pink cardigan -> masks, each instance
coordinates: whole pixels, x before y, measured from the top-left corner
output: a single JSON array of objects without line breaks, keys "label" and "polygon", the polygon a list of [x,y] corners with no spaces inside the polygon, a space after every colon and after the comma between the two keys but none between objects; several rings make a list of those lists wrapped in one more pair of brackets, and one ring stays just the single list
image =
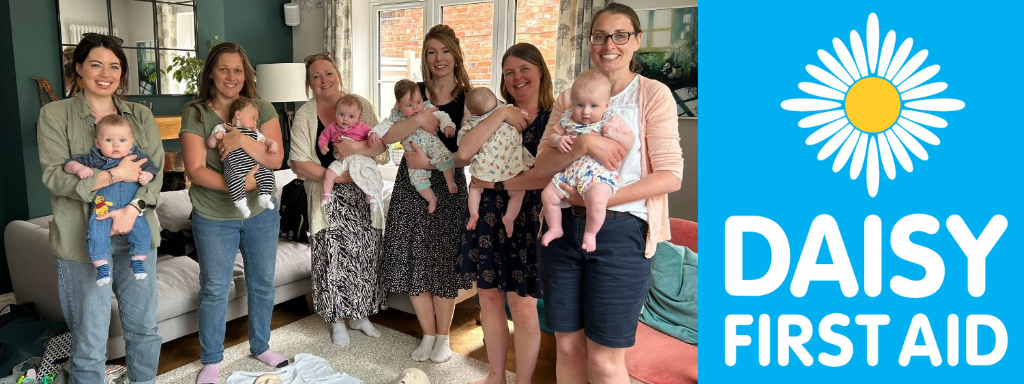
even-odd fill
[{"label": "pink cardigan", "polygon": [[[668,87],[662,83],[639,75],[639,93],[638,108],[640,112],[639,126],[641,165],[641,178],[655,171],[668,171],[682,180],[683,162],[681,148],[679,143],[678,122],[675,102]],[[657,243],[671,239],[670,224],[668,218],[668,203],[667,194],[646,199],[649,229],[645,252],[646,258],[653,256]],[[560,121],[556,118],[551,118],[546,127],[544,137],[537,150],[538,157],[545,151],[550,149],[550,135],[557,134],[556,128]],[[561,116],[566,107],[571,105],[570,98],[570,90],[565,90],[556,101],[552,109],[551,116]]]}]

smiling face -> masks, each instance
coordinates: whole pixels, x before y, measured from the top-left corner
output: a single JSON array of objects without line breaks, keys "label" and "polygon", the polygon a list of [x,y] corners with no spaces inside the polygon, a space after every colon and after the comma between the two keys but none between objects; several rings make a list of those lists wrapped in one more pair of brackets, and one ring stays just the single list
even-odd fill
[{"label": "smiling face", "polygon": [[570,94],[571,98],[572,120],[580,124],[591,124],[600,120],[607,109],[609,105],[610,97],[610,85],[606,80],[602,81],[598,80],[584,81],[577,80],[574,84]]},{"label": "smiling face", "polygon": [[100,46],[92,49],[89,53],[84,62],[76,65],[76,70],[81,77],[86,91],[97,96],[104,96],[108,97],[114,94],[119,87],[123,69],[123,65],[114,52],[109,49]]},{"label": "smiling face", "polygon": [[329,60],[318,60],[309,65],[307,72],[307,76],[308,84],[317,98],[331,99],[340,92],[341,82],[338,72],[334,65]]},{"label": "smiling face", "polygon": [[259,115],[258,108],[254,105],[250,104],[245,107],[235,112],[232,122],[235,126],[253,129],[257,128],[257,122]]},{"label": "smiling face", "polygon": [[612,40],[611,35],[621,32],[631,33],[637,31],[630,20],[626,15],[607,12],[602,14],[594,21],[591,33],[610,36],[602,45],[590,45],[591,59],[594,65],[603,72],[610,73],[624,69],[628,71],[630,62],[642,39],[642,34],[631,35],[626,43],[622,45],[616,45]]},{"label": "smiling face", "polygon": [[431,39],[426,41],[424,45],[426,49],[425,59],[429,70],[435,79],[447,76],[452,74],[456,61],[454,54],[440,41],[436,39]]},{"label": "smiling face", "polygon": [[239,94],[244,86],[246,77],[244,65],[240,54],[236,53],[224,53],[219,55],[210,76],[214,84],[215,92],[223,97],[230,99],[236,98]]},{"label": "smiling face", "polygon": [[104,124],[97,126],[96,136],[94,143],[103,156],[114,159],[124,158],[131,150],[133,143],[131,128],[126,122],[117,124]]},{"label": "smiling face", "polygon": [[424,110],[424,104],[422,96],[418,89],[416,89],[403,96],[398,102],[398,107],[403,116],[409,117],[417,115]]},{"label": "smiling face", "polygon": [[514,56],[509,56],[505,61],[502,67],[503,79],[505,88],[512,97],[516,100],[528,100],[538,95],[541,82],[541,74],[538,67],[524,60]]},{"label": "smiling face", "polygon": [[357,105],[352,105],[338,104],[335,113],[335,120],[339,127],[346,130],[359,122],[361,111]]}]

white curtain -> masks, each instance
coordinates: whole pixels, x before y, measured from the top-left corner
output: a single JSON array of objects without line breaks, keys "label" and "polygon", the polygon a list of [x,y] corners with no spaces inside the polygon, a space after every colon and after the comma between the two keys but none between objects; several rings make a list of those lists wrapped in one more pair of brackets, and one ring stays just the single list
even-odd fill
[{"label": "white curtain", "polygon": [[556,96],[566,89],[570,88],[573,80],[582,72],[591,68],[589,45],[589,32],[593,11],[605,6],[605,0],[561,0],[560,4],[556,50],[556,66],[553,74],[554,82],[554,88]]},{"label": "white curtain", "polygon": [[325,0],[325,30],[324,34],[325,50],[335,58],[340,70],[340,77],[343,83],[343,91],[351,93],[352,73],[351,63],[352,59],[351,49],[352,45],[352,13],[351,0]]}]

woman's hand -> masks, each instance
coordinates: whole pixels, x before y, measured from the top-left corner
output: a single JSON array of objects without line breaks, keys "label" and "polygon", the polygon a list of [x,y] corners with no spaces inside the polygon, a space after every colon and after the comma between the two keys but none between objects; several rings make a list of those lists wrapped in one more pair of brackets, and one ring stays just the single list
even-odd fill
[{"label": "woman's hand", "polygon": [[583,145],[589,155],[599,162],[608,169],[615,172],[627,153],[623,147],[613,140],[605,138],[599,135],[581,135],[574,139],[574,145]]},{"label": "woman's hand", "polygon": [[127,234],[131,231],[139,213],[140,212],[133,207],[129,205],[119,209],[111,211],[103,215],[97,216],[96,220],[103,220],[112,219],[112,222],[110,235],[118,235]]},{"label": "woman's hand", "polygon": [[339,161],[357,152],[356,151],[366,146],[361,143],[351,140],[343,139],[333,143],[334,154]]},{"label": "woman's hand", "polygon": [[110,171],[114,178],[113,182],[126,181],[130,181],[134,182],[139,180],[139,177],[142,171],[141,166],[150,159],[143,159],[136,162],[137,155],[128,155],[122,159],[118,165]]},{"label": "woman's hand", "polygon": [[577,189],[572,187],[565,183],[560,183],[559,186],[564,193],[562,200],[567,203],[571,205],[578,206],[585,206],[585,202],[582,196],[578,193]]},{"label": "woman's hand", "polygon": [[227,131],[224,136],[217,145],[221,160],[222,161],[226,159],[227,155],[236,150],[243,148],[246,140],[253,140],[244,135],[236,128],[230,127],[232,128],[224,127]]},{"label": "woman's hand", "polygon": [[474,177],[472,178],[471,179],[471,186],[479,188],[488,189],[494,189],[494,182],[489,182],[480,180]]},{"label": "woman's hand", "polygon": [[408,142],[410,149],[405,151],[403,156],[406,159],[408,168],[417,169],[436,169],[435,165],[431,164],[430,160],[418,146],[414,143]]},{"label": "woman's hand", "polygon": [[437,111],[437,106],[432,108],[423,110],[422,112],[415,116],[413,118],[417,126],[427,132],[433,135],[437,135],[440,127],[440,120],[433,113]]},{"label": "woman's hand", "polygon": [[528,127],[525,110],[519,108],[515,106],[507,106],[500,109],[503,116],[503,121],[515,128],[521,133]]}]

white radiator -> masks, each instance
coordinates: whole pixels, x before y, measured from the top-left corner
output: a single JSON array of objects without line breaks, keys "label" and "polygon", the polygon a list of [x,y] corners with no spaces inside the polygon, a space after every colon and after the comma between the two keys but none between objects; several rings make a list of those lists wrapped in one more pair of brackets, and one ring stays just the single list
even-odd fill
[{"label": "white radiator", "polygon": [[[68,40],[70,44],[75,44],[80,41],[83,34],[88,33],[97,33],[106,35],[109,29],[105,26],[98,26],[75,24],[71,24],[69,27],[69,35],[66,40]],[[118,32],[117,28],[113,28],[113,36],[118,36]]]}]

